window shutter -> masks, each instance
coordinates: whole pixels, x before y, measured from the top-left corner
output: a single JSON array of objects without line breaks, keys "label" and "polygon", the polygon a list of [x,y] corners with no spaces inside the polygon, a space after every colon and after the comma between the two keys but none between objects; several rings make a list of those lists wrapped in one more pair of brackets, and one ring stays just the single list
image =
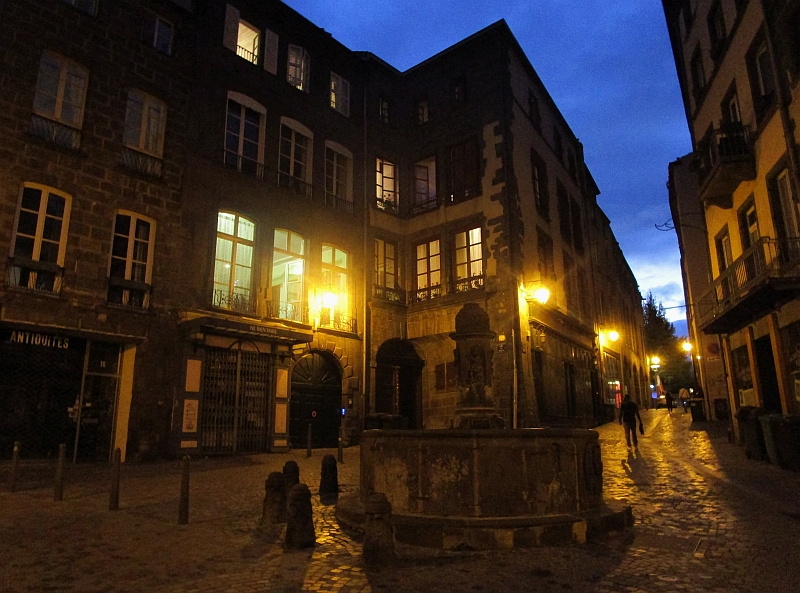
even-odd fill
[{"label": "window shutter", "polygon": [[278,54],[278,46],[279,36],[271,30],[266,29],[264,39],[264,69],[272,74],[277,74]]},{"label": "window shutter", "polygon": [[235,52],[237,51],[238,39],[238,32],[240,16],[239,10],[233,6],[227,4],[224,30],[223,45],[227,48]]}]

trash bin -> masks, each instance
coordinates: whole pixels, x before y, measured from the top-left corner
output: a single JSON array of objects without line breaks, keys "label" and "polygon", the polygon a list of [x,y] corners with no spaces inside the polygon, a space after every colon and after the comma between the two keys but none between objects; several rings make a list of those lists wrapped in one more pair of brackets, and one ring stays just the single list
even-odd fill
[{"label": "trash bin", "polygon": [[706,419],[704,411],[704,400],[699,398],[688,399],[693,422],[698,421],[705,421]]},{"label": "trash bin", "polygon": [[751,406],[743,406],[737,411],[736,416],[740,423],[741,434],[745,445],[745,452],[748,459],[759,460],[766,460],[766,453],[763,433],[759,418],[763,413],[763,409]]},{"label": "trash bin", "polygon": [[779,416],[773,427],[773,435],[777,452],[778,462],[781,468],[793,471],[800,472],[800,415],[793,415],[784,417]]},{"label": "trash bin", "polygon": [[764,414],[758,417],[762,432],[764,441],[764,445],[767,460],[772,464],[779,465],[779,460],[778,451],[776,447],[776,428],[781,418],[781,414],[768,413],[770,414]]}]

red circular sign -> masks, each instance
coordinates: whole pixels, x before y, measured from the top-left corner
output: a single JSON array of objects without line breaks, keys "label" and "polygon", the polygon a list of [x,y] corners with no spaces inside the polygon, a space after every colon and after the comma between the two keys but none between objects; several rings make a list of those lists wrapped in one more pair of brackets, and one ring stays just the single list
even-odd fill
[{"label": "red circular sign", "polygon": [[316,411],[312,411],[312,417],[316,417],[317,415]]}]

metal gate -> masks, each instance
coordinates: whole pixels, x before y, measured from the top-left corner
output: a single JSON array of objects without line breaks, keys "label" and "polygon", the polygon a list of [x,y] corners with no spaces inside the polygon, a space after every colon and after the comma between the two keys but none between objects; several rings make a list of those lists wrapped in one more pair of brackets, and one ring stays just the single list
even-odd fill
[{"label": "metal gate", "polygon": [[269,354],[241,350],[241,343],[231,349],[219,349],[207,348],[203,376],[203,392],[200,413],[200,449],[207,453],[266,452],[268,427],[267,409],[270,380]]}]

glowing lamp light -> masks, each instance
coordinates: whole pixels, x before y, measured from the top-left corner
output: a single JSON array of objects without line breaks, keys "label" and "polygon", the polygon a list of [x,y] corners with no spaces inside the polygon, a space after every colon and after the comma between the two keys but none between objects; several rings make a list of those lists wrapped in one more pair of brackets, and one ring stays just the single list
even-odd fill
[{"label": "glowing lamp light", "polygon": [[608,339],[612,342],[616,342],[619,338],[619,334],[616,330],[612,330],[608,332]]},{"label": "glowing lamp light", "polygon": [[533,298],[537,301],[542,304],[546,304],[550,297],[550,290],[543,286],[537,289],[533,294]]},{"label": "glowing lamp light", "polygon": [[322,303],[325,308],[333,308],[337,305],[338,301],[338,296],[331,292],[325,292],[322,296]]},{"label": "glowing lamp light", "polygon": [[692,351],[693,347],[692,343],[690,342],[686,341],[682,343],[682,349],[686,352],[688,353]]}]

